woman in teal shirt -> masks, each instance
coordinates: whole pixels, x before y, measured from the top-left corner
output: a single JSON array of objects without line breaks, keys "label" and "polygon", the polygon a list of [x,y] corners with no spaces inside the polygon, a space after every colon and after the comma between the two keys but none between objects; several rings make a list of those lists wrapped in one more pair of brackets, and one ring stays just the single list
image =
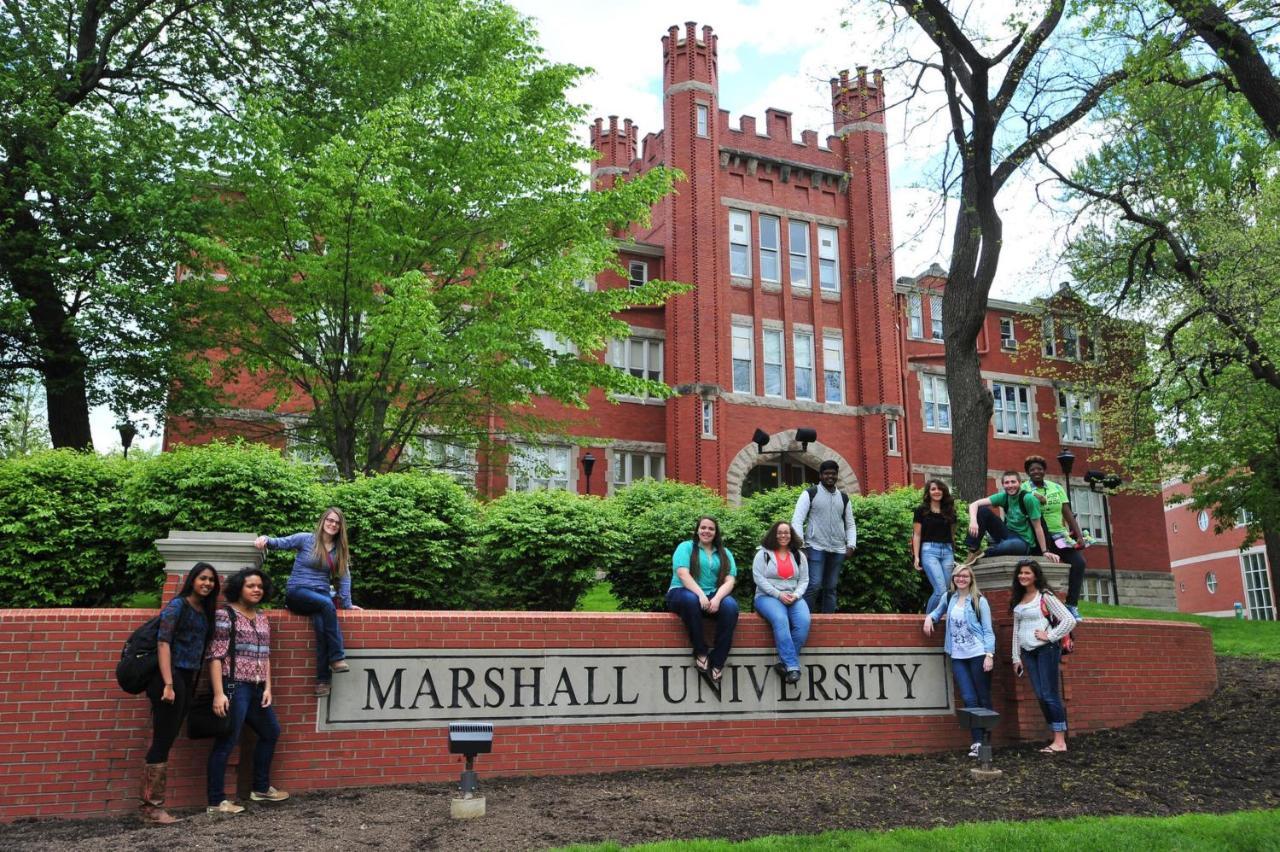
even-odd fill
[{"label": "woman in teal shirt", "polygon": [[[667,608],[681,618],[688,632],[698,672],[718,692],[739,614],[739,608],[731,593],[735,585],[736,567],[733,556],[723,545],[718,523],[713,517],[699,517],[693,536],[676,547],[672,560],[673,575],[666,597]],[[703,630],[703,617],[715,618],[715,646],[708,649]]]}]

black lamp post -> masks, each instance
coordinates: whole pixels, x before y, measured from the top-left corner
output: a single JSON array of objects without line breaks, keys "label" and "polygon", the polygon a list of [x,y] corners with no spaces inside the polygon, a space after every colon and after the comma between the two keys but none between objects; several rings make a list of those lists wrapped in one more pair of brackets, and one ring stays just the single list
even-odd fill
[{"label": "black lamp post", "polygon": [[1074,454],[1068,449],[1064,449],[1057,455],[1057,460],[1064,475],[1066,483],[1066,489],[1067,503],[1071,505],[1071,485],[1070,478],[1075,459]]},{"label": "black lamp post", "polygon": [[1090,470],[1086,472],[1084,478],[1091,491],[1102,496],[1104,515],[1104,527],[1107,538],[1107,544],[1110,567],[1113,605],[1118,605],[1118,587],[1113,544],[1113,537],[1109,513],[1109,493],[1119,487],[1123,481],[1119,475]]},{"label": "black lamp post", "polygon": [[127,459],[128,452],[137,433],[137,429],[132,423],[127,420],[123,420],[117,424],[117,428],[121,441],[124,459]]},{"label": "black lamp post", "polygon": [[[767,453],[764,449],[768,442],[770,437],[763,429],[758,428],[754,431],[752,440],[757,445],[758,455],[773,454],[779,455],[780,467],[779,485],[786,485],[786,456],[787,452],[785,448]],[[801,444],[802,452],[807,452],[808,444],[817,441],[817,431],[810,427],[797,427],[794,440]]]},{"label": "black lamp post", "polygon": [[585,476],[586,490],[587,495],[591,495],[591,476],[596,460],[594,456],[589,451],[580,459]]}]

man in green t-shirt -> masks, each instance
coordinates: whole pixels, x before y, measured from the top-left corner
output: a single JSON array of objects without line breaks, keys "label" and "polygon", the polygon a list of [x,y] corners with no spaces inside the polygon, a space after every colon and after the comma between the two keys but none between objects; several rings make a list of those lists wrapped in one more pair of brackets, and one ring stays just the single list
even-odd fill
[{"label": "man in green t-shirt", "polygon": [[1077,607],[1083,584],[1086,566],[1083,550],[1086,542],[1069,503],[1065,489],[1060,485],[1045,478],[1048,463],[1044,457],[1032,454],[1025,459],[1024,468],[1030,479],[1022,485],[1023,491],[1035,497],[1042,507],[1043,523],[1046,529],[1049,548],[1069,565],[1069,575],[1066,605],[1075,617],[1079,619]]},{"label": "man in green t-shirt", "polygon": [[[1042,515],[1040,503],[1031,495],[1022,492],[1020,475],[1015,471],[1007,470],[1001,474],[1001,491],[969,504],[969,528],[966,542],[971,554],[978,549],[985,534],[991,545],[984,551],[984,556],[1025,555],[1029,553],[1043,554],[1051,562],[1060,561],[1056,553],[1046,549],[1043,526],[1039,522]],[[1005,518],[1001,519],[995,512],[994,508],[1004,509]]]}]

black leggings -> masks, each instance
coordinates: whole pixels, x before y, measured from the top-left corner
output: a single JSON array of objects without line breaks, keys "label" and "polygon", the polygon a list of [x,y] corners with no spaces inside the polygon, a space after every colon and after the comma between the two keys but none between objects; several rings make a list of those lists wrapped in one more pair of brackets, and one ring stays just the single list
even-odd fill
[{"label": "black leggings", "polygon": [[146,764],[159,764],[167,762],[170,749],[180,731],[182,723],[189,709],[196,672],[192,670],[173,668],[174,682],[174,701],[170,703],[161,700],[164,687],[162,675],[157,671],[147,687],[147,694],[153,707],[153,734],[151,744],[145,758]]}]

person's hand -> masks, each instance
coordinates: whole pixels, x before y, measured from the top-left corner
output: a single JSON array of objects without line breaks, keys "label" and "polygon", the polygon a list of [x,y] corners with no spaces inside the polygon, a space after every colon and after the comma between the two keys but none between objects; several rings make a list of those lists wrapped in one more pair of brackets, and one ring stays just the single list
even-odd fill
[{"label": "person's hand", "polygon": [[933,620],[931,616],[925,616],[923,623],[923,631],[926,636],[932,636],[933,630]]},{"label": "person's hand", "polygon": [[993,658],[990,654],[984,657],[983,668],[983,672],[991,672],[993,668]]},{"label": "person's hand", "polygon": [[701,611],[702,610],[707,612],[710,605],[710,602],[706,595],[700,592],[698,594]]},{"label": "person's hand", "polygon": [[161,700],[163,702],[172,704],[175,700],[175,692],[173,684],[164,684]]},{"label": "person's hand", "polygon": [[265,551],[267,546],[268,537],[263,535],[255,538],[254,545],[258,550]]},{"label": "person's hand", "polygon": [[1034,633],[1035,638],[1042,641],[1048,641],[1049,635],[1047,631],[1043,629],[1036,629]]},{"label": "person's hand", "polygon": [[852,557],[854,554],[856,548],[851,546],[847,548],[846,557]]},{"label": "person's hand", "polygon": [[922,572],[922,564],[917,560],[914,564],[914,569],[918,572]]},{"label": "person's hand", "polygon": [[215,696],[212,703],[212,708],[215,715],[219,717],[225,717],[229,709],[229,698],[224,694]]},{"label": "person's hand", "polygon": [[266,708],[271,706],[272,702],[272,693],[269,685],[264,688],[263,696],[261,703],[261,707]]},{"label": "person's hand", "polygon": [[361,610],[364,608],[357,605],[352,604],[348,609],[353,610]]},{"label": "person's hand", "polygon": [[1047,505],[1047,496],[1038,492],[1035,492],[1034,495],[1039,502],[1043,505]]},{"label": "person's hand", "polygon": [[1015,661],[1012,663],[1013,671],[1017,677],[1021,677],[1024,671],[1024,667],[1021,661]]},{"label": "person's hand", "polygon": [[782,603],[789,606],[795,602],[797,598],[794,594],[788,592],[784,592],[779,596]]},{"label": "person's hand", "polygon": [[718,595],[709,600],[706,609],[707,613],[717,613],[722,599]]},{"label": "person's hand", "polygon": [[1051,562],[1057,563],[1061,562],[1061,558],[1055,553],[1051,551],[1045,553],[1044,557]]},{"label": "person's hand", "polygon": [[974,520],[970,522],[968,529],[969,536],[975,537],[979,534],[979,527],[977,522],[978,521]]}]

